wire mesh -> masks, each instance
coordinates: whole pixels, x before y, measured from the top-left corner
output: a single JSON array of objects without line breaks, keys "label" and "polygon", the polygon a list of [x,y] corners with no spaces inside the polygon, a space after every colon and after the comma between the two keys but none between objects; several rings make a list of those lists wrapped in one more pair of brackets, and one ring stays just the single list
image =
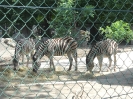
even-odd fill
[{"label": "wire mesh", "polygon": [[[132,0],[35,0],[1,0],[0,3],[0,46],[1,51],[0,52],[0,98],[3,99],[15,98],[20,99],[55,99],[99,99],[107,99],[111,98],[113,99],[117,98],[124,99],[132,99],[133,95],[133,91],[132,87],[133,83],[132,56],[133,56],[132,47],[133,30],[132,25],[133,20],[132,15],[132,8],[133,10]],[[54,39],[57,41],[57,38],[62,39],[60,38],[71,37],[76,41],[78,45],[77,50],[77,61],[78,71],[75,71],[75,63],[73,59],[72,70],[68,71],[69,66],[72,59],[68,59],[67,54],[60,56],[56,56],[52,54],[49,58],[44,54],[40,60],[41,65],[36,74],[33,70],[33,65],[36,65],[40,57],[40,48],[43,48],[43,53],[51,46],[44,46],[48,40]],[[93,73],[91,71],[87,71],[86,62],[86,56],[90,51],[98,42],[106,40],[108,38],[116,41],[118,45],[118,48],[116,56],[116,71],[113,71],[114,59],[112,55],[112,63],[111,67],[108,66],[110,61],[105,57],[103,56],[102,69],[99,73],[99,65],[97,57],[92,58],[94,54],[101,51],[91,51],[93,54],[88,60],[94,64]],[[71,41],[69,38],[70,41],[62,42],[65,44],[61,47],[57,47],[57,49],[52,47],[51,48],[49,53],[60,49],[59,53],[63,53],[63,47]],[[53,55],[53,58],[55,67],[55,71],[50,68],[50,61]],[[34,51],[34,53],[39,53],[36,62],[34,61],[35,55],[30,54]],[[62,41],[51,43],[54,45],[61,44]],[[101,49],[106,49],[106,47],[102,45]],[[105,51],[102,55],[108,52]],[[29,61],[27,67],[27,60]],[[31,42],[29,38],[32,40]],[[33,45],[32,47],[29,45]]]}]

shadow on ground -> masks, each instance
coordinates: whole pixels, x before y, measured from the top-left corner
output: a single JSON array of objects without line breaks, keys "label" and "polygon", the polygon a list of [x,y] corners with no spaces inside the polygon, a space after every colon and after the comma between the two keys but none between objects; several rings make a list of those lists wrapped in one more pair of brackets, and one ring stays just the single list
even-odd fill
[{"label": "shadow on ground", "polygon": [[133,68],[129,68],[131,69],[127,69],[123,71],[114,72],[109,74],[104,75],[104,74],[97,76],[96,79],[97,82],[103,85],[115,85],[128,86],[132,86],[133,84]]}]

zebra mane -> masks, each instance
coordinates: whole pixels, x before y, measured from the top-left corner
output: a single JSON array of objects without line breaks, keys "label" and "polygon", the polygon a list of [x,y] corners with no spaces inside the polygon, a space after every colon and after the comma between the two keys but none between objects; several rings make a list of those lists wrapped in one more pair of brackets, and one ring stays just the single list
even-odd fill
[{"label": "zebra mane", "polygon": [[87,58],[91,61],[92,59],[93,61],[96,56],[96,51],[94,50],[95,44],[90,50],[88,56],[87,54]]}]

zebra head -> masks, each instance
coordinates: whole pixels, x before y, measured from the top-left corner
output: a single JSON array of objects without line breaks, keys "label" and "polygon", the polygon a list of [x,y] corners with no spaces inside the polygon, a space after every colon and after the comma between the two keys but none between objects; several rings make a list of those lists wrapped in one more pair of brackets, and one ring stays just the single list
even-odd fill
[{"label": "zebra head", "polygon": [[32,58],[33,60],[32,67],[33,65],[33,72],[37,73],[38,70],[41,65],[41,61],[37,58],[39,58],[38,53],[35,53]]},{"label": "zebra head", "polygon": [[86,65],[87,71],[93,72],[92,71],[92,70],[94,66],[94,61],[93,63],[94,58],[92,54],[91,56],[90,52],[87,56],[86,54]]},{"label": "zebra head", "polygon": [[86,65],[87,71],[88,71],[92,72],[93,66],[94,68],[94,64],[95,63],[91,62],[86,61]]}]

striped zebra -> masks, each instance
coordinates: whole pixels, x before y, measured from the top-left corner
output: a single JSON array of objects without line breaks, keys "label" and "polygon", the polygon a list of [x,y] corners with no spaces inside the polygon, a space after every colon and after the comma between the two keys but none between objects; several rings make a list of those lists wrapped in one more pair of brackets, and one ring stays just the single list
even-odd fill
[{"label": "striped zebra", "polygon": [[70,71],[72,66],[73,59],[74,57],[75,63],[75,72],[77,69],[77,48],[78,44],[77,43],[73,38],[69,37],[64,37],[66,38],[62,38],[48,39],[47,41],[43,41],[38,47],[33,57],[33,72],[37,72],[37,71],[39,68],[41,64],[40,60],[45,54],[50,60],[50,69],[53,64],[53,68],[55,72],[55,67],[53,61],[53,56],[61,56],[65,54],[67,54],[67,55],[69,59],[70,65],[68,71]]},{"label": "striped zebra", "polygon": [[112,59],[111,56],[114,55],[114,70],[115,72],[116,64],[116,57],[118,46],[118,45],[114,40],[109,39],[102,41],[96,43],[91,49],[86,57],[86,62],[87,72],[89,70],[91,73],[94,66],[94,62],[93,62],[95,57],[97,57],[99,63],[100,69],[100,73],[101,71],[102,63],[104,56],[107,57],[108,57],[109,61],[109,67],[110,67],[112,63]]},{"label": "striped zebra", "polygon": [[33,57],[35,48],[35,44],[33,39],[29,38],[30,39],[21,39],[17,41],[17,43],[15,47],[14,59],[13,60],[14,69],[15,71],[17,66],[18,68],[20,56],[22,56],[22,63],[24,63],[24,55],[26,55],[27,59],[27,65],[25,66],[28,66],[29,62],[29,55],[30,53],[31,57]]}]

